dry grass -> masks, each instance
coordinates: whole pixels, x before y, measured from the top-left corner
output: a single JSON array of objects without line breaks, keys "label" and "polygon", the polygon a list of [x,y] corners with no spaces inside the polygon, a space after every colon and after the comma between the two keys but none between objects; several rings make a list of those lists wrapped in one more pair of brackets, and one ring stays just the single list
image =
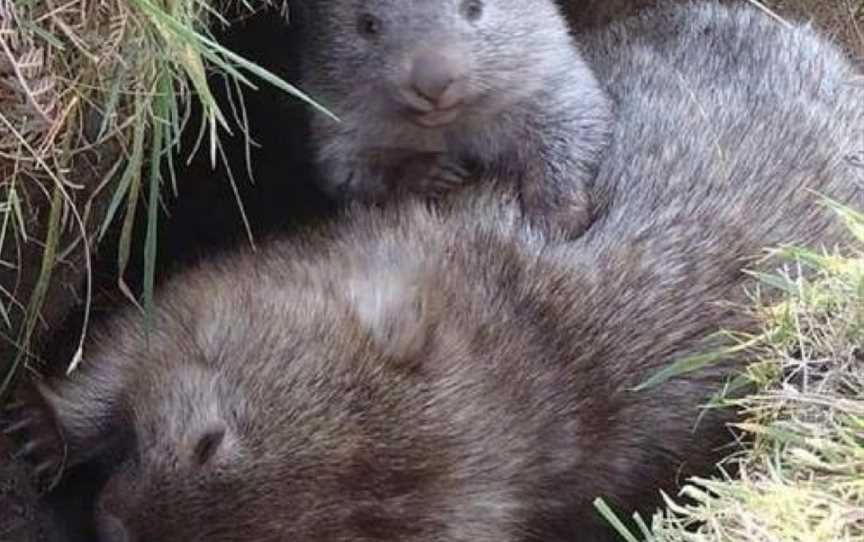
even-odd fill
[{"label": "dry grass", "polygon": [[[242,101],[243,89],[255,88],[254,80],[264,81],[303,98],[292,86],[217,44],[207,30],[214,24],[227,24],[220,13],[243,13],[266,7],[270,0],[182,0],[165,2],[154,0],[0,0],[0,197],[0,358],[13,358],[0,369],[0,396],[7,388],[16,369],[28,359],[28,348],[46,316],[62,312],[64,281],[89,283],[89,251],[115,220],[120,224],[119,284],[130,298],[142,300],[146,309],[152,294],[159,195],[166,185],[174,185],[174,179],[161,179],[161,171],[173,171],[172,153],[187,122],[192,95],[201,103],[204,114],[199,139],[214,162],[220,157],[219,132],[245,130]],[[131,236],[136,213],[143,208],[147,214],[143,292],[130,292],[121,279],[130,259]],[[228,113],[220,110],[208,87],[207,74],[221,73],[233,85],[232,96],[240,97]],[[57,275],[63,264],[77,268],[75,274]]]}]

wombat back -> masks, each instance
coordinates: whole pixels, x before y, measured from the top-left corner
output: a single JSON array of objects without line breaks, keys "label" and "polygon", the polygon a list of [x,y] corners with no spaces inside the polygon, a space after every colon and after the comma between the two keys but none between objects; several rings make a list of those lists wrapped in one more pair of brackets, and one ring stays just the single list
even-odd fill
[{"label": "wombat back", "polygon": [[650,228],[657,224],[715,223],[715,236],[732,227],[746,236],[740,243],[770,245],[817,240],[826,228],[835,233],[840,225],[812,203],[818,199],[813,193],[832,194],[841,201],[859,201],[864,172],[854,159],[864,150],[864,80],[839,48],[808,25],[786,26],[753,8],[741,5],[727,7],[709,1],[650,10],[584,38],[590,41],[590,62],[605,84],[621,119],[613,138],[612,159],[604,160],[594,188],[600,220],[615,221],[623,228]]}]

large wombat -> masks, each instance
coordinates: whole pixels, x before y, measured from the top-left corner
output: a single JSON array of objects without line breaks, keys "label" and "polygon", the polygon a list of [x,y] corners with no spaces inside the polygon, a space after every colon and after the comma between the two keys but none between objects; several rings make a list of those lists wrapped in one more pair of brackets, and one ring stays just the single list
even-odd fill
[{"label": "large wombat", "polygon": [[31,427],[31,454],[52,450],[42,439],[56,420],[72,463],[111,456],[117,465],[100,498],[98,520],[104,541],[443,541],[452,542],[603,541],[615,539],[591,506],[597,496],[624,510],[647,509],[684,474],[708,470],[726,437],[723,414],[712,410],[696,425],[701,406],[721,386],[732,364],[708,368],[641,392],[632,389],[674,359],[704,349],[703,338],[720,327],[745,330],[752,323],[722,302],[741,299],[748,278],[739,270],[766,246],[787,242],[831,245],[848,240],[843,228],[818,202],[815,192],[861,207],[863,174],[846,160],[862,146],[864,90],[848,83],[852,71],[839,52],[806,28],[787,29],[751,9],[705,5],[654,12],[591,37],[590,49],[621,117],[597,179],[598,217],[584,236],[570,243],[551,242],[523,220],[516,192],[484,182],[451,200],[443,211],[407,201],[381,211],[356,210],[330,229],[206,263],[167,284],[158,296],[148,341],[138,312],[121,313],[93,334],[82,369],[42,390],[48,409],[21,408],[19,428]]}]

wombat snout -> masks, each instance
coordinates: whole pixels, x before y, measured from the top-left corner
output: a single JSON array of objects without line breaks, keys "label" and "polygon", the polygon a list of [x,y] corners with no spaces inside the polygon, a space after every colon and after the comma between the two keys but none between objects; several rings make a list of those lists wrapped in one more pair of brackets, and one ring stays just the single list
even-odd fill
[{"label": "wombat snout", "polygon": [[[454,119],[454,112],[465,100],[467,96],[466,76],[467,72],[467,64],[456,51],[443,51],[431,49],[424,49],[410,56],[407,63],[408,75],[403,94],[412,113],[416,114],[418,123],[426,125],[439,125]],[[442,116],[442,112],[451,113]]]}]

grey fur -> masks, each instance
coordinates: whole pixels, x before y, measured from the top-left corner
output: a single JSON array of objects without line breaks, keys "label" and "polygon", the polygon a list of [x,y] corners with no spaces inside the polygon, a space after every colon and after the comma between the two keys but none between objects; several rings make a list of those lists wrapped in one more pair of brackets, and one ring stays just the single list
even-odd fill
[{"label": "grey fur", "polygon": [[[106,531],[126,531],[132,541],[282,542],[286,540],[459,542],[616,541],[593,510],[592,500],[601,495],[624,513],[656,504],[657,488],[672,489],[681,475],[707,472],[726,438],[724,412],[710,411],[693,430],[700,407],[728,376],[730,363],[704,369],[642,393],[631,389],[675,358],[704,349],[703,337],[719,328],[751,330],[752,322],[724,302],[741,301],[749,279],[739,270],[768,246],[789,242],[828,247],[851,240],[844,228],[811,190],[861,208],[864,173],[846,159],[862,147],[864,89],[849,83],[851,68],[839,51],[804,26],[787,30],[751,9],[704,5],[655,11],[590,37],[595,61],[621,116],[598,176],[599,215],[585,236],[570,242],[554,242],[525,225],[516,193],[490,182],[469,189],[436,212],[417,202],[354,211],[330,229],[272,243],[255,255],[242,253],[204,264],[169,283],[159,295],[148,349],[137,313],[120,314],[93,336],[83,369],[47,392],[75,463],[109,448],[127,451],[101,500]],[[119,448],[107,436],[124,435]]]},{"label": "grey fur", "polygon": [[[301,13],[306,13],[307,46],[303,52],[304,88],[340,117],[341,123],[319,114],[312,118],[313,136],[325,186],[332,193],[376,202],[399,191],[426,195],[451,191],[466,182],[477,170],[514,180],[520,188],[523,208],[534,224],[547,230],[577,237],[590,223],[589,187],[610,134],[612,113],[608,100],[574,42],[554,0],[436,0],[329,0],[301,5]],[[442,72],[461,75],[454,84],[465,105],[451,122],[433,127],[419,125],[411,113],[418,99],[411,85],[424,87],[429,78],[440,84]],[[358,30],[358,18],[372,15],[380,21],[380,35],[366,39]],[[483,16],[473,23],[465,18],[466,4],[485,3]]]}]

